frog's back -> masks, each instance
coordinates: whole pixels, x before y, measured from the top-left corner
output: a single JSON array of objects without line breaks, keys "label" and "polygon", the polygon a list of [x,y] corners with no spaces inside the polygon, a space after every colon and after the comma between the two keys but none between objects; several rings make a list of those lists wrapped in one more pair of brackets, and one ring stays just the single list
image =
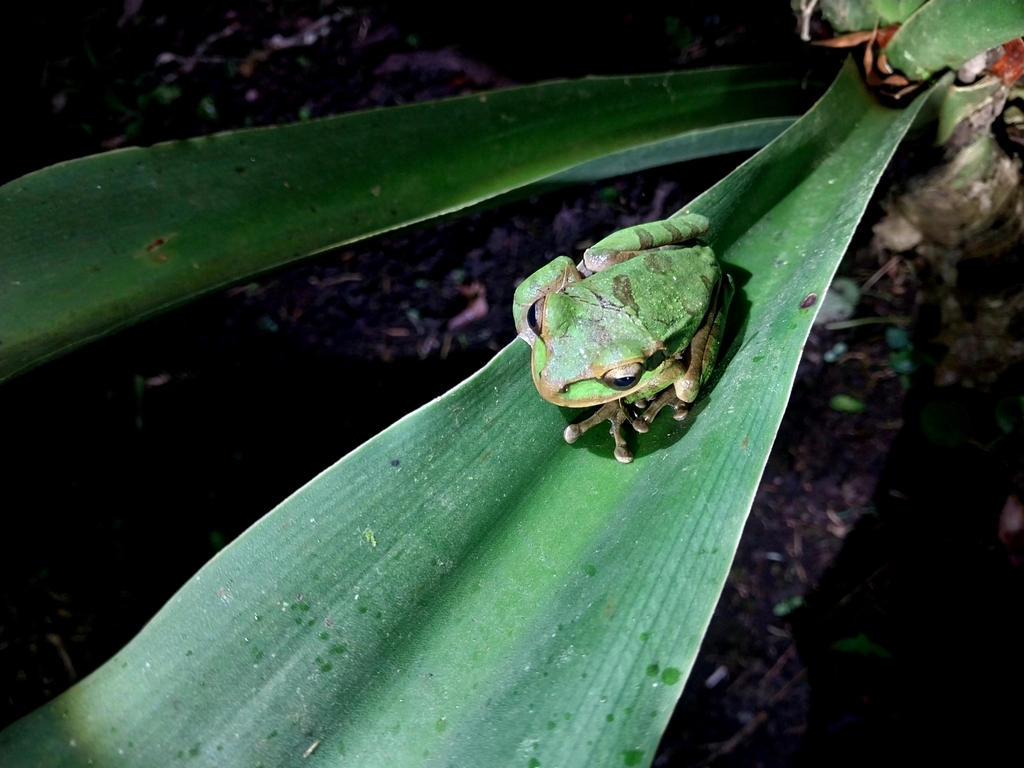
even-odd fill
[{"label": "frog's back", "polygon": [[592,275],[581,284],[572,285],[569,290],[586,285],[601,306],[612,312],[626,312],[655,337],[666,341],[681,337],[688,341],[699,325],[708,309],[713,292],[722,275],[720,264],[711,249],[705,246],[657,249]]}]

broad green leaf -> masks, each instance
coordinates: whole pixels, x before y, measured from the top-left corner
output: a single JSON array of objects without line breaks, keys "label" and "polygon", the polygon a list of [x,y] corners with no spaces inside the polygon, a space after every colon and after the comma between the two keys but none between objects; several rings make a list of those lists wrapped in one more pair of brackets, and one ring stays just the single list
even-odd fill
[{"label": "broad green leaf", "polygon": [[[53,166],[0,186],[0,382],[91,340],[220,287],[326,249],[466,207],[528,185],[572,182],[608,171],[607,164],[588,165],[611,154],[619,173],[697,156],[762,146],[782,129],[778,117],[800,113],[800,73],[785,67],[745,67],[628,77],[562,81],[435,102],[344,115],[306,123],[242,131],[113,152]],[[647,152],[625,152],[653,144]]]},{"label": "broad green leaf", "polygon": [[73,689],[0,734],[0,748],[11,766],[160,765],[278,766],[300,764],[335,766],[569,766],[648,765],[682,688],[724,583],[757,484],[785,407],[803,343],[825,290],[882,172],[920,102],[901,112],[880,107],[862,87],[856,68],[848,65],[823,100],[776,141],[688,207],[712,217],[712,242],[740,284],[719,375],[682,425],[664,417],[635,441],[638,456],[630,466],[614,462],[610,437],[596,429],[571,447],[560,436],[570,414],[539,399],[529,379],[527,346],[516,340],[471,380],[412,414],[338,462],[285,501],[209,562],[118,655]]},{"label": "broad green leaf", "polygon": [[886,48],[887,62],[914,80],[924,80],[946,69],[956,70],[976,55],[1024,34],[1024,0],[929,0],[900,27]]},{"label": "broad green leaf", "polygon": [[868,30],[872,29],[876,24],[883,27],[896,23],[901,23],[922,5],[926,0],[821,0],[820,6],[823,17],[837,33]]}]

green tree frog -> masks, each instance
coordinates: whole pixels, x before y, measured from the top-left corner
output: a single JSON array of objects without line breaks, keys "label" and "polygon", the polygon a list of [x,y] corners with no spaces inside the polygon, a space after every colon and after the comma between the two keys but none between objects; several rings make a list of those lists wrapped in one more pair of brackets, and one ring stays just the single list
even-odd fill
[{"label": "green tree frog", "polygon": [[671,406],[677,420],[683,419],[714,367],[734,286],[711,249],[694,240],[709,231],[708,218],[684,211],[672,218],[619,230],[586,250],[579,266],[561,255],[526,279],[515,291],[513,311],[518,334],[532,346],[532,378],[541,397],[554,404],[574,407],[601,406],[591,416],[567,427],[563,438],[571,444],[593,426],[609,420],[616,459],[627,464],[632,458],[622,431],[626,421],[639,433],[647,432],[651,422],[664,407]]}]

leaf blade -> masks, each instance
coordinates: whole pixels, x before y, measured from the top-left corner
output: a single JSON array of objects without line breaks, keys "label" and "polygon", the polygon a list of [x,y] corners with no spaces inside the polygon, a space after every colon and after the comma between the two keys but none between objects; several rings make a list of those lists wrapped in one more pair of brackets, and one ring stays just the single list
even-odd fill
[{"label": "leaf blade", "polygon": [[1024,34],[1024,0],[1007,0],[997,3],[982,2],[978,0],[930,0],[919,9],[901,26],[885,49],[889,63],[913,80],[926,80],[936,73],[948,69],[956,70],[976,55]]},{"label": "leaf blade", "polygon": [[734,123],[752,137],[766,135],[757,120],[796,113],[801,96],[799,80],[791,67],[722,69],[625,78],[588,78],[358,113],[285,126],[230,132],[202,138],[111,152],[46,168],[0,187],[0,347],[0,382],[91,340],[219,288],[320,251],[466,207],[632,147]]}]

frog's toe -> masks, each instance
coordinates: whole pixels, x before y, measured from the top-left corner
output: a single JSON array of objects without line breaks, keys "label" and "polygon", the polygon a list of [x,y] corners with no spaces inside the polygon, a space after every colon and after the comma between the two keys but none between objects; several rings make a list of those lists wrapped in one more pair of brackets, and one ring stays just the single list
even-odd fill
[{"label": "frog's toe", "polygon": [[678,421],[684,420],[687,416],[691,406],[683,404],[685,405],[676,406],[673,411],[673,418]]},{"label": "frog's toe", "polygon": [[571,424],[563,431],[563,436],[566,442],[572,444],[586,431],[577,424]]},{"label": "frog's toe", "polygon": [[649,431],[649,424],[642,416],[631,420],[630,424],[637,433],[645,433]]},{"label": "frog's toe", "polygon": [[624,446],[619,446],[615,448],[614,453],[615,458],[621,463],[629,463],[633,460],[633,456],[629,450]]}]

